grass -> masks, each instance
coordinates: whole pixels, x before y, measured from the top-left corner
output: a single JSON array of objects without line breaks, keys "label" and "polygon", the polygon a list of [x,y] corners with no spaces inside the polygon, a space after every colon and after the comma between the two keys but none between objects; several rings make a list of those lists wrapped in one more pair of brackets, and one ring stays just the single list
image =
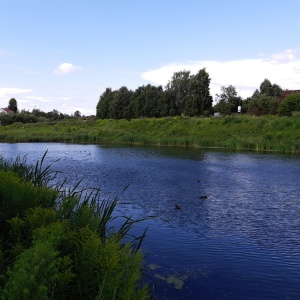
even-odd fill
[{"label": "grass", "polygon": [[38,124],[15,124],[0,128],[0,142],[57,142],[97,144],[110,143],[141,145],[174,146],[178,147],[219,148],[238,150],[300,152],[300,117],[296,114],[292,117],[262,116],[258,117],[245,115],[237,115],[213,118],[202,118],[176,117],[124,120],[91,120],[87,121],[77,120],[64,120],[50,125],[42,123]]},{"label": "grass", "polygon": [[144,256],[140,247],[146,231],[140,236],[131,238],[130,231],[136,222],[143,221],[127,217],[118,227],[111,225],[115,218],[113,214],[118,202],[117,198],[110,200],[101,199],[99,190],[79,190],[75,187],[70,189],[64,187],[64,183],[49,186],[49,182],[56,178],[56,173],[51,171],[50,166],[44,167],[45,153],[41,160],[34,165],[26,165],[26,157],[8,161],[0,159],[0,224],[1,228],[0,241],[0,299],[149,299],[149,293],[148,286],[143,281]]}]

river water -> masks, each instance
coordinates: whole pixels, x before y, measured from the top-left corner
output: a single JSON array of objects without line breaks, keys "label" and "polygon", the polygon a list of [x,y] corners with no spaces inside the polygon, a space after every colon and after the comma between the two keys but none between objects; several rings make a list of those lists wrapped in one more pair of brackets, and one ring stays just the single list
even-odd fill
[{"label": "river water", "polygon": [[[57,159],[61,160],[53,165],[52,170],[62,170],[71,186],[82,180],[81,187],[96,187],[101,189],[103,197],[112,198],[119,194],[118,212],[122,215],[133,216],[137,218],[153,215],[157,218],[137,224],[133,233],[138,235],[148,226],[147,236],[142,246],[146,256],[147,267],[145,277],[154,288],[154,299],[300,299],[300,157],[291,155],[232,152],[178,148],[124,147],[43,143],[8,144],[3,142],[0,146],[0,154],[5,158],[13,158],[27,154],[28,162],[35,162],[48,150],[46,163],[52,163]],[[179,205],[182,209],[175,209],[175,204]],[[129,184],[124,193],[121,191]]]}]

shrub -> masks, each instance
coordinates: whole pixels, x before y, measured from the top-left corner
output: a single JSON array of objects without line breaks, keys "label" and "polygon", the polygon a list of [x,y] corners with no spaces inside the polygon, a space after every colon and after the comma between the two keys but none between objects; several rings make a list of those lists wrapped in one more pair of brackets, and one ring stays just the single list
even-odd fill
[{"label": "shrub", "polygon": [[256,115],[273,114],[277,114],[278,108],[278,98],[270,96],[263,94],[257,94],[251,98],[247,104],[248,109],[248,113]]},{"label": "shrub", "polygon": [[280,104],[279,109],[279,115],[292,116],[293,111],[294,112],[299,112],[300,110],[300,93],[295,93],[297,94],[291,94],[285,97],[284,101]]}]

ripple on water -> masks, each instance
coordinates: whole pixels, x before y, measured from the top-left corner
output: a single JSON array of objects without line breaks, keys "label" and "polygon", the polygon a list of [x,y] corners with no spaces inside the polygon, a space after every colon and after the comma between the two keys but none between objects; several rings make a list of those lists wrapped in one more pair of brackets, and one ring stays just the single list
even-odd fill
[{"label": "ripple on water", "polygon": [[[298,157],[271,154],[237,153],[185,149],[159,148],[118,148],[89,145],[41,144],[0,144],[1,155],[23,155],[27,153],[31,161],[40,159],[45,150],[49,149],[49,162],[62,158],[58,166],[73,183],[83,178],[82,186],[101,187],[103,196],[112,198],[119,193],[121,204],[118,208],[119,214],[133,215],[137,218],[155,214],[158,218],[136,225],[133,233],[139,235],[149,226],[146,238],[143,243],[147,264],[160,266],[155,269],[149,268],[149,276],[155,285],[155,299],[198,299],[199,295],[204,299],[300,299],[300,194],[299,183],[300,165]],[[120,195],[127,184],[131,184],[124,194]],[[175,203],[181,206],[181,210],[175,210]],[[198,198],[207,195],[206,199]]]}]

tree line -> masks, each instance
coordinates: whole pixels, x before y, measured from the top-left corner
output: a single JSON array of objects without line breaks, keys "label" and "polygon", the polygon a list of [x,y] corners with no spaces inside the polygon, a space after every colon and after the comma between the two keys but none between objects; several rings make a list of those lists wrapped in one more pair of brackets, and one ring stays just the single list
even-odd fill
[{"label": "tree line", "polygon": [[[255,90],[252,96],[245,99],[238,95],[236,88],[232,85],[221,87],[220,93],[215,95],[217,103],[213,106],[213,98],[210,93],[210,78],[205,68],[194,75],[189,71],[174,72],[166,87],[158,86],[154,86],[150,84],[138,87],[135,91],[130,90],[124,86],[118,90],[114,90],[107,88],[101,95],[96,107],[96,116],[101,119],[127,119],[145,117],[162,117],[180,115],[192,116],[211,115],[215,112],[219,112],[223,115],[227,115],[238,112],[238,106],[242,107],[239,112],[257,115],[271,114],[290,115],[293,108],[284,109],[279,100],[284,90],[277,84],[271,83],[269,79],[264,79],[259,88]],[[300,99],[300,94],[295,97]]]},{"label": "tree line", "polygon": [[109,118],[112,119],[127,119],[145,117],[162,117],[179,115],[183,114],[189,116],[209,115],[212,111],[213,98],[210,94],[210,83],[211,79],[205,69],[202,69],[196,74],[192,76],[190,71],[185,71],[175,72],[165,88],[161,86],[154,86],[150,84],[138,87],[135,91],[130,90],[124,86],[118,90],[114,90],[107,88],[100,97],[99,101],[96,108],[96,117],[103,119]]},{"label": "tree line", "polygon": [[33,123],[48,122],[59,121],[68,118],[72,118],[69,115],[60,113],[58,110],[54,109],[52,111],[48,112],[44,112],[39,109],[33,109],[32,112],[31,112],[27,110],[23,110],[5,114],[0,114],[0,125],[6,126],[17,122],[24,123]]},{"label": "tree line", "polygon": [[8,103],[8,113],[0,113],[0,125],[6,126],[17,122],[24,123],[32,123],[49,122],[53,122],[60,121],[64,119],[77,118],[82,118],[80,111],[76,111],[70,115],[61,113],[56,109],[51,110],[53,111],[45,112],[39,109],[35,108],[31,111],[23,109],[20,112],[18,109],[18,104],[16,98],[11,98]]},{"label": "tree line", "polygon": [[[218,112],[223,115],[227,115],[238,112],[238,106],[242,107],[239,112],[256,115],[274,114],[291,116],[293,112],[300,112],[300,93],[289,95],[282,101],[281,96],[284,91],[277,83],[271,83],[269,79],[264,79],[259,88],[255,90],[252,96],[245,99],[238,95],[236,88],[232,85],[226,86],[221,86],[220,93],[215,95],[216,104],[213,106],[213,98],[210,93],[210,77],[204,67],[193,76],[190,71],[185,71],[174,72],[166,87],[149,85],[139,87],[133,91],[124,86],[117,90],[113,90],[108,88],[102,93],[96,107],[96,117],[102,119],[127,119],[147,117],[163,117],[183,115],[188,116],[208,116]],[[25,123],[54,122],[69,118],[82,118],[80,111],[76,111],[70,115],[61,113],[55,109],[49,112],[44,112],[39,109],[34,109],[30,112],[27,110],[18,110],[17,99],[11,98],[8,104],[8,109],[12,112],[7,114],[0,114],[0,125],[8,125],[18,122]]]}]

